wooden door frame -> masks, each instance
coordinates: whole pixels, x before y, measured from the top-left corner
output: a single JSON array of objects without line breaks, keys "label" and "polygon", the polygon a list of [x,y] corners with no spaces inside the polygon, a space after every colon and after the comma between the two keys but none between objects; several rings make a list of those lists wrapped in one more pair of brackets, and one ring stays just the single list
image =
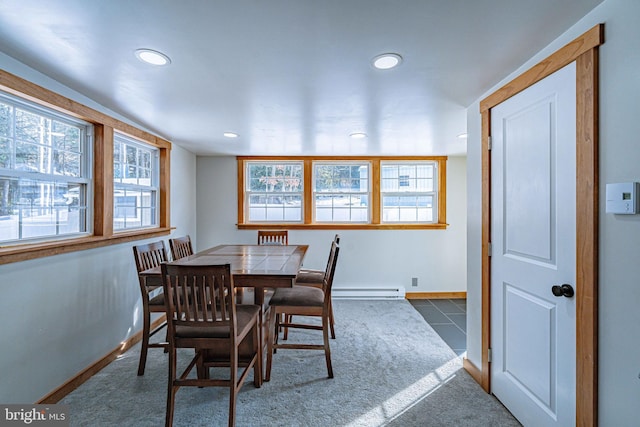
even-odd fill
[{"label": "wooden door frame", "polygon": [[598,372],[597,368],[598,350],[598,247],[599,202],[598,109],[599,46],[604,43],[604,24],[599,24],[531,68],[481,101],[480,106],[482,134],[482,296],[482,364],[479,370],[467,361],[465,365],[486,392],[491,392],[489,354],[490,342],[491,276],[489,251],[491,231],[491,168],[489,142],[491,134],[491,108],[499,104],[572,62],[576,63],[576,285],[576,426],[596,426],[598,419]]}]

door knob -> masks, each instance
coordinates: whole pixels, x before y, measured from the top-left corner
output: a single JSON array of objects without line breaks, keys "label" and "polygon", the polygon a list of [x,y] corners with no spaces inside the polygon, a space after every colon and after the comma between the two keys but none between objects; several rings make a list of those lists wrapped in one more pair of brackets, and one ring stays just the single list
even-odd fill
[{"label": "door knob", "polygon": [[552,286],[552,291],[553,295],[557,297],[561,297],[563,296],[569,298],[573,297],[575,293],[573,288],[571,285],[567,284],[562,284],[564,285],[556,285]]}]

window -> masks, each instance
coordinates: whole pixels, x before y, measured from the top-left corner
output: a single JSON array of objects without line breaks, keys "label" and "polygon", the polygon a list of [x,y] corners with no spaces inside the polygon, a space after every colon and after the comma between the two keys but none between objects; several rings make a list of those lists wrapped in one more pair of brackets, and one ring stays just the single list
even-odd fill
[{"label": "window", "polygon": [[[54,255],[169,234],[170,156],[170,142],[20,78],[0,69],[0,265]],[[114,135],[122,136],[126,142],[114,142]],[[120,157],[115,150],[121,150],[125,157]],[[115,170],[116,162],[120,168]]]},{"label": "window", "polygon": [[369,222],[369,174],[370,168],[368,163],[330,163],[314,162],[313,189],[314,221],[319,223],[328,222]]},{"label": "window", "polygon": [[158,189],[159,165],[158,148],[140,142],[116,132],[114,139],[114,202],[113,229],[118,230],[137,228],[150,227],[158,225]]},{"label": "window", "polygon": [[302,174],[303,168],[302,162],[246,162],[246,189],[244,193],[246,198],[245,204],[248,208],[247,217],[249,222],[302,222],[302,186],[303,178]]},{"label": "window", "polygon": [[90,124],[25,101],[0,91],[0,243],[25,242],[82,235],[90,232],[90,212],[87,201],[91,199],[90,171],[89,164],[92,129]]},{"label": "window", "polygon": [[266,225],[273,228],[350,229],[446,229],[446,156],[422,157],[304,157],[288,158],[264,157],[238,157],[238,196],[238,229],[254,229]]},{"label": "window", "polygon": [[418,163],[408,162],[381,162],[381,192],[382,222],[387,223],[437,222],[437,211],[436,204],[437,200],[436,185],[436,162],[422,162]]}]

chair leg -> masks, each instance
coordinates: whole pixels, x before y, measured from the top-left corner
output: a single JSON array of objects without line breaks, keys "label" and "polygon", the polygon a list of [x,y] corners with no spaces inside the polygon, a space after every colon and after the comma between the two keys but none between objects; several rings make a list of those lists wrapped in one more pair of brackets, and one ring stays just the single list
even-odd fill
[{"label": "chair leg", "polygon": [[330,350],[329,341],[329,332],[330,320],[328,315],[323,315],[322,318],[323,330],[323,334],[324,348],[328,374],[329,379],[334,377],[332,367]]},{"label": "chair leg", "polygon": [[177,355],[175,349],[171,349],[169,354],[168,385],[167,401],[166,414],[165,427],[171,427],[173,422],[174,411],[175,395],[177,388],[174,384],[176,377],[176,361]]},{"label": "chair leg", "polygon": [[[263,380],[263,344],[260,338],[259,330],[261,327],[261,325],[255,325],[253,333],[253,340],[256,347],[257,359],[254,365],[254,386],[258,388],[261,387]],[[267,340],[269,335],[267,334]]]},{"label": "chair leg", "polygon": [[150,336],[150,314],[148,310],[143,306],[143,326],[142,341],[141,350],[137,375],[140,376],[144,375],[145,368]]},{"label": "chair leg", "polygon": [[[197,378],[202,379],[209,379],[210,376],[209,369],[204,366],[204,361],[205,357],[204,357],[200,357],[196,365]],[[204,354],[206,357],[206,354],[207,350],[200,350],[205,353]],[[195,352],[197,356],[198,351],[197,348]],[[200,389],[203,386],[199,386]]]},{"label": "chair leg", "polygon": [[336,339],[335,331],[334,326],[335,322],[334,321],[334,317],[333,312],[332,303],[330,300],[329,305],[330,327],[331,333],[331,337],[332,339]]},{"label": "chair leg", "polygon": [[235,427],[236,417],[236,404],[238,388],[238,380],[237,376],[238,366],[238,357],[237,346],[234,351],[232,351],[230,367],[230,385],[229,408],[229,416],[228,423],[229,427]]},{"label": "chair leg", "polygon": [[[282,319],[281,319],[283,323],[292,323],[292,315],[288,314],[282,314]],[[284,330],[283,335],[283,340],[287,340],[288,338],[288,330],[289,328],[285,326],[285,327],[281,328]]]},{"label": "chair leg", "polygon": [[264,381],[270,381],[270,376],[272,364],[272,358],[274,351],[274,341],[278,334],[278,326],[276,321],[278,316],[280,315],[274,307],[271,307],[270,313],[268,321],[267,336],[268,341],[267,354],[267,363]]}]

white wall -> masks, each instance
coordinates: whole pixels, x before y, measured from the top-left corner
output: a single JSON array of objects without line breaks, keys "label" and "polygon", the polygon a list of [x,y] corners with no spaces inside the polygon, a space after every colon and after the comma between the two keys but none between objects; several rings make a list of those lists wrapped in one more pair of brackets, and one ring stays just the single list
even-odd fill
[{"label": "white wall", "polygon": [[[599,305],[599,424],[605,426],[624,426],[637,425],[640,418],[640,281],[640,215],[628,216],[615,216],[604,212],[605,183],[640,180],[640,122],[637,108],[640,91],[640,53],[638,42],[640,38],[640,2],[636,0],[607,0],[546,48],[480,99],[597,24],[605,22],[605,43],[600,48],[600,162]],[[468,273],[468,357],[476,366],[480,366],[480,250],[481,213],[480,170],[480,126],[478,101],[468,108]]]},{"label": "white wall", "polygon": [[[108,353],[142,327],[140,295],[131,246],[140,242],[132,242],[0,266],[0,344],[0,401],[7,404],[35,402]],[[171,155],[171,207],[171,220],[176,235],[189,234],[195,237],[195,155],[174,145]],[[123,118],[5,55],[0,53],[0,68],[103,112],[135,125]]]},{"label": "white wall", "polygon": [[[466,263],[466,157],[450,157],[447,166],[447,219],[450,225],[446,230],[341,230],[341,250],[335,278],[335,287],[381,287],[404,286],[407,292],[441,292],[466,291],[465,267]],[[256,230],[237,230],[237,165],[235,157],[197,157],[197,210],[198,250],[222,243],[256,243]],[[337,230],[289,230],[289,243],[310,244],[304,265],[309,268],[325,269],[330,243]],[[411,287],[411,277],[418,277],[419,287]]]}]

